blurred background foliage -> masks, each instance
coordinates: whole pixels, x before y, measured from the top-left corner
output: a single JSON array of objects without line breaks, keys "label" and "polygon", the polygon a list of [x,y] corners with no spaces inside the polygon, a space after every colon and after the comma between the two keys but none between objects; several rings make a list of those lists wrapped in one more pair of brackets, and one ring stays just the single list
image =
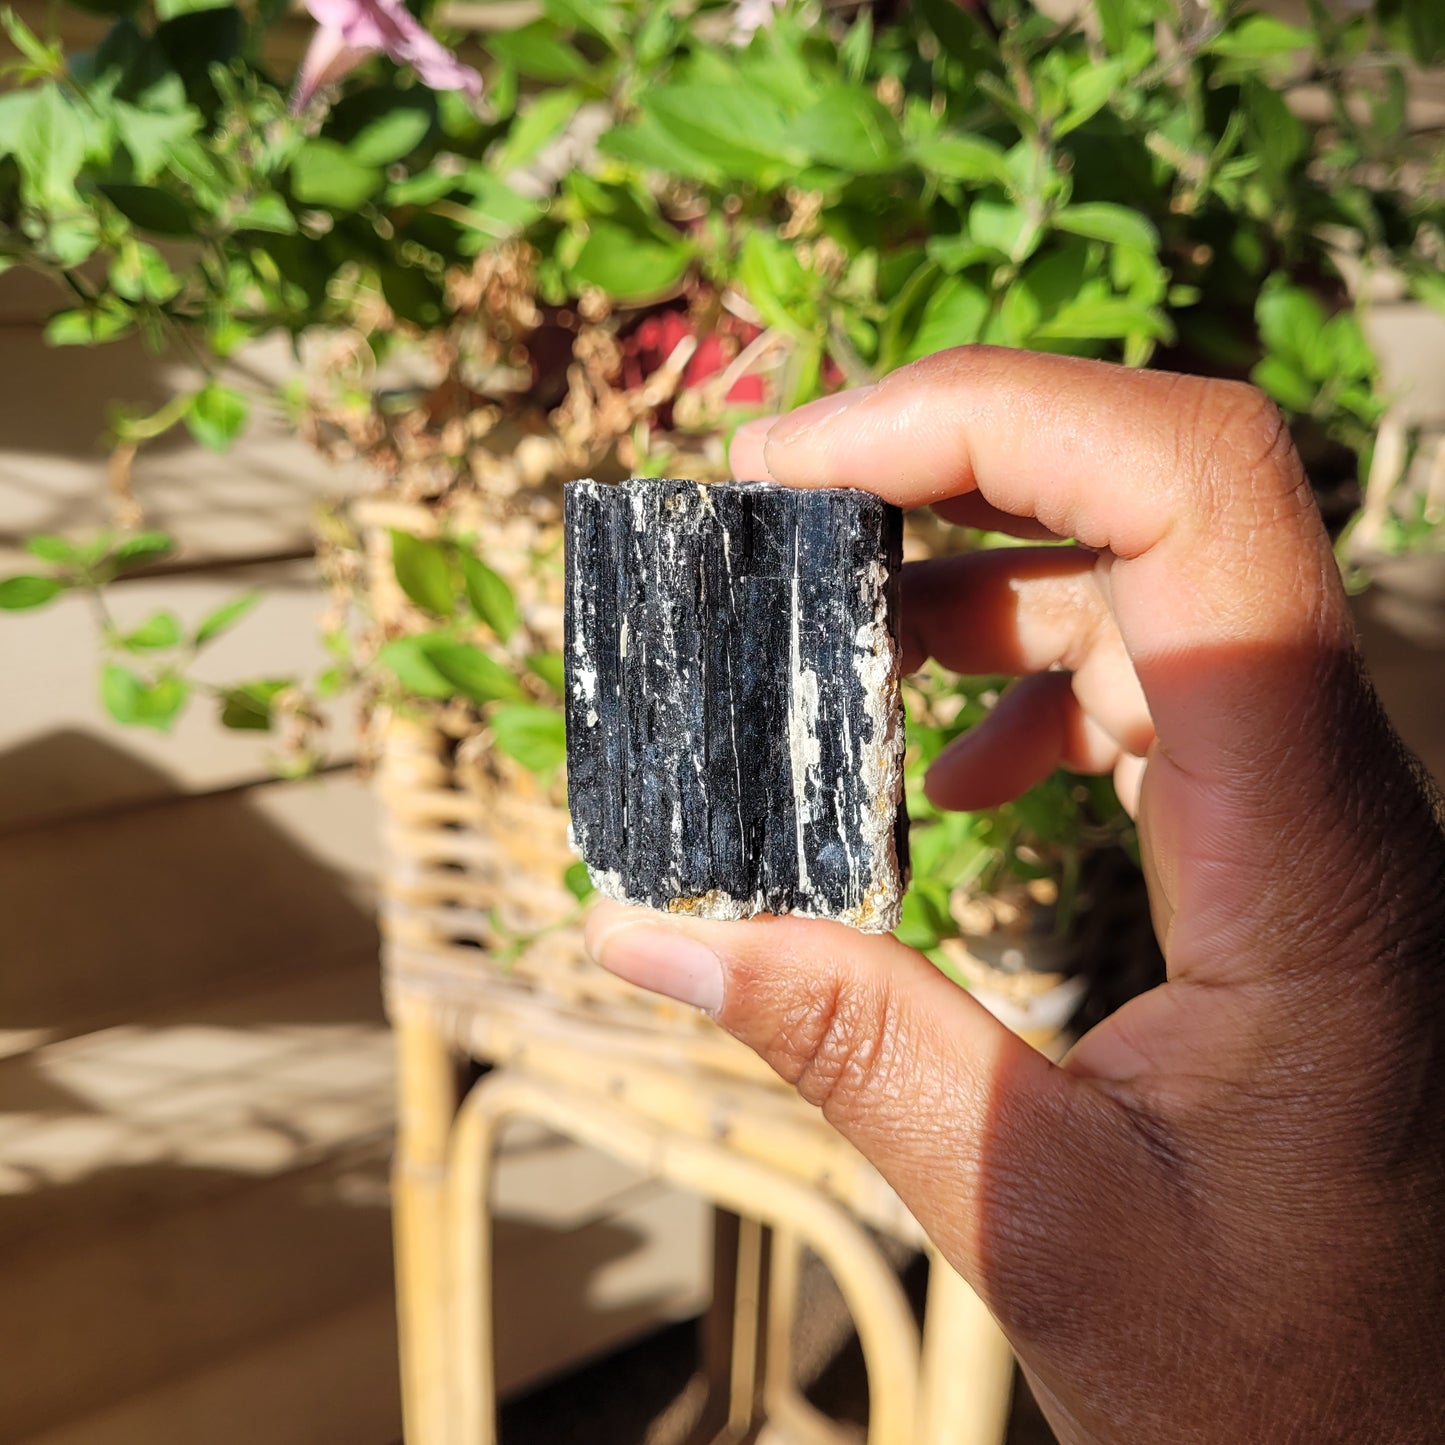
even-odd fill
[{"label": "blurred background foliage", "polygon": [[[1405,141],[1407,74],[1445,58],[1445,10],[1434,0],[1309,5],[1307,27],[1225,0],[1100,0],[1063,19],[1023,0],[846,5],[669,0],[543,0],[525,23],[468,37],[423,14],[483,74],[483,99],[429,88],[383,53],[298,109],[267,45],[285,7],[174,0],[84,0],[110,26],[96,47],[78,54],[8,11],[3,22],[16,53],[0,101],[0,268],[26,265],[54,278],[59,300],[46,332],[53,345],[98,345],[136,332],[152,350],[189,355],[206,379],[152,414],[113,413],[113,476],[145,442],[180,426],[209,448],[229,447],[258,402],[226,381],[225,362],[252,340],[283,331],[297,344],[297,382],[278,400],[324,448],[345,446],[395,470],[429,437],[433,497],[469,481],[468,450],[509,418],[558,438],[557,469],[661,472],[707,456],[740,418],[797,404],[946,347],[979,341],[1255,380],[1288,413],[1335,531],[1349,532],[1389,401],[1359,317],[1369,275],[1387,270],[1419,301],[1445,310],[1443,151]],[[430,623],[416,636],[388,641],[364,672],[381,693],[477,708],[502,751],[545,773],[562,760],[559,660],[518,629],[515,592],[486,536],[433,540],[393,538],[397,582]],[[124,636],[105,620],[105,584],[164,550],[165,538],[123,532],[97,539],[33,538],[36,572],[0,582],[0,606],[24,609],[76,588],[97,598],[106,706],[120,720],[165,729],[198,692],[214,693],[225,725],[265,728],[362,677],[342,627],[330,631],[336,664],[318,680],[268,679],[203,689],[189,670],[196,653],[245,613],[245,598],[188,632],[165,613]],[[912,786],[917,874],[903,933],[927,949],[957,932],[960,893],[1016,888],[1066,919],[1085,853],[1128,832],[1107,787],[1061,775],[1008,809],[942,819]],[[911,693],[913,774],[996,696],[999,681],[927,674]],[[1390,550],[1440,547],[1438,502],[1401,488],[1375,538]],[[408,351],[432,366],[424,387],[383,386],[377,377]],[[317,337],[330,346],[324,377],[306,376],[301,357]],[[1323,103],[1310,119],[1294,101],[1306,91]]]}]

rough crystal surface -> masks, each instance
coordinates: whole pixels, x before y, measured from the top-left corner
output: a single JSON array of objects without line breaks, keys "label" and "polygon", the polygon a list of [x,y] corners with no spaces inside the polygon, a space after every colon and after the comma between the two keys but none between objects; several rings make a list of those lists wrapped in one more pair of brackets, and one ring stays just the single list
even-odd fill
[{"label": "rough crystal surface", "polygon": [[599,891],[624,901],[719,919],[770,913],[830,917],[876,933],[896,927],[907,867],[902,775],[904,737],[896,624],[902,529],[900,512],[869,493],[853,489],[798,490],[759,483],[700,484],[679,480],[637,480],[610,486],[582,480],[566,487],[566,701],[569,803],[575,843]]}]

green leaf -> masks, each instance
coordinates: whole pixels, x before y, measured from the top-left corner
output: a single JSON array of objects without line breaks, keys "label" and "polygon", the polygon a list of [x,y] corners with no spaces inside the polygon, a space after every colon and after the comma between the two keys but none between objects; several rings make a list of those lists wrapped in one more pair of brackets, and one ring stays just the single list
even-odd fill
[{"label": "green leaf", "polygon": [[1032,247],[1026,245],[1030,228],[1037,236],[1037,228],[1032,226],[1023,208],[1010,202],[979,199],[970,207],[967,220],[969,235],[977,244],[1011,259],[1024,260]]},{"label": "green leaf", "polygon": [[973,14],[955,0],[918,0],[918,6],[928,27],[932,30],[945,51],[963,64],[966,73],[971,76],[997,65],[997,48],[992,38]]},{"label": "green leaf", "polygon": [[341,667],[328,667],[318,674],[315,684],[315,695],[321,699],[330,699],[339,696],[346,686],[350,676],[347,670]]},{"label": "green leaf", "polygon": [[1270,355],[1261,360],[1251,371],[1251,380],[1283,406],[1296,413],[1307,414],[1312,410],[1318,395],[1318,388],[1298,370],[1294,364],[1277,355]]},{"label": "green leaf", "polygon": [[530,163],[576,114],[583,95],[577,90],[566,88],[542,92],[522,109],[493,159],[493,166],[498,174],[505,175]]},{"label": "green leaf", "polygon": [[451,548],[439,542],[420,538],[405,532],[393,530],[390,535],[394,576],[405,595],[420,608],[437,616],[451,617],[456,609],[456,587]]},{"label": "green leaf", "polygon": [[43,206],[63,206],[76,201],[76,182],[84,160],[86,148],[86,130],[81,118],[56,84],[49,84],[39,91],[24,114],[15,146],[15,158],[33,203]]},{"label": "green leaf", "polygon": [[896,167],[901,159],[902,140],[894,117],[868,90],[836,83],[824,90],[816,102],[795,118],[790,125],[791,140],[813,160],[829,164],[855,174],[885,172]]},{"label": "green leaf", "polygon": [[273,679],[253,682],[228,689],[221,695],[220,723],[227,729],[248,731],[267,731],[272,725],[275,699],[293,683],[288,679]]},{"label": "green leaf", "polygon": [[530,670],[559,697],[565,696],[565,664],[561,653],[530,653],[526,660]]},{"label": "green leaf", "polygon": [[201,125],[201,117],[194,107],[186,106],[176,111],[157,111],[142,109],[123,100],[115,100],[112,109],[117,135],[131,157],[136,179],[143,183],[152,181],[166,169],[176,148],[196,134]]},{"label": "green leaf", "polygon": [[585,863],[579,860],[568,866],[563,875],[564,885],[576,900],[583,903],[596,891]]},{"label": "green leaf", "polygon": [[19,150],[26,120],[41,91],[21,89],[0,92],[0,154],[15,155]]},{"label": "green leaf", "polygon": [[944,134],[930,137],[916,144],[912,153],[913,160],[927,173],[966,182],[1007,184],[1011,180],[1002,148],[983,137],[958,134]]},{"label": "green leaf", "polygon": [[145,689],[140,699],[139,718],[140,723],[161,732],[169,732],[190,698],[191,686],[184,678],[176,675],[166,675]]},{"label": "green leaf", "polygon": [[381,647],[376,656],[377,663],[392,673],[405,691],[413,696],[439,700],[451,698],[456,690],[453,684],[438,671],[429,658],[427,647],[433,639],[425,636],[413,635],[392,640]]},{"label": "green leaf", "polygon": [[230,0],[154,0],[157,17],[163,21],[205,10],[223,8],[228,4]]},{"label": "green leaf", "polygon": [[345,147],[324,137],[307,141],[293,161],[290,172],[292,192],[301,203],[346,212],[359,209],[382,189],[385,179],[383,169],[357,161]]},{"label": "green leaf", "polygon": [[249,415],[249,404],[240,393],[213,380],[194,395],[186,415],[186,423],[193,436],[208,449],[219,452],[228,450],[245,425]]},{"label": "green leaf", "polygon": [[443,639],[432,639],[425,648],[426,657],[436,671],[450,683],[457,692],[478,703],[519,699],[524,695],[516,678],[509,669],[475,645]]},{"label": "green leaf", "polygon": [[214,81],[215,68],[228,69],[240,56],[246,39],[247,23],[236,6],[226,5],[177,15],[160,23],[154,31],[154,42],[180,81],[189,100],[208,115],[220,108],[221,100]]},{"label": "green leaf", "polygon": [[1121,61],[1110,61],[1081,68],[1071,76],[1068,85],[1069,108],[1053,127],[1053,138],[1057,141],[1078,129],[1102,109],[1112,97],[1125,91],[1126,68]]},{"label": "green leaf", "polygon": [[144,531],[124,536],[109,553],[119,570],[128,570],[165,555],[174,549],[174,541],[168,534],[158,531]]},{"label": "green leaf", "polygon": [[79,345],[97,345],[116,339],[128,333],[134,324],[134,317],[129,309],[116,303],[104,301],[92,307],[78,308],[54,313],[47,321],[43,334],[46,344],[57,347]]},{"label": "green leaf", "polygon": [[1123,298],[1091,299],[1080,298],[1063,306],[1033,333],[1036,339],[1073,340],[1103,340],[1127,338],[1136,334],[1162,340],[1171,334],[1170,324],[1157,310]]},{"label": "green leaf", "polygon": [[1437,0],[1404,0],[1404,14],[1411,52],[1417,63],[1423,66],[1432,66],[1445,62],[1445,7]]},{"label": "green leaf", "polygon": [[462,553],[463,580],[467,599],[474,613],[490,627],[500,640],[505,643],[510,639],[519,622],[519,612],[513,591],[503,578],[478,558],[470,553]]},{"label": "green leaf", "polygon": [[41,72],[52,72],[62,64],[64,58],[58,46],[41,41],[40,37],[7,5],[0,13],[0,26],[19,52]]},{"label": "green leaf", "polygon": [[572,45],[557,37],[554,24],[539,20],[509,32],[497,33],[488,37],[487,48],[494,60],[511,64],[520,73],[530,78],[553,83],[581,79],[589,73],[589,63]]},{"label": "green leaf", "polygon": [[791,174],[806,158],[806,152],[796,143],[789,120],[773,97],[757,85],[733,84],[675,84],[652,88],[643,99],[644,110],[677,145],[693,152],[734,179],[762,183]]},{"label": "green leaf", "polygon": [[22,574],[0,579],[0,610],[15,611],[37,608],[49,602],[66,590],[64,583],[58,579],[43,576]]},{"label": "green leaf", "polygon": [[382,114],[362,127],[345,147],[352,161],[363,167],[386,166],[399,162],[412,154],[427,136],[433,126],[434,116],[431,108],[419,103],[394,103]]},{"label": "green leaf", "polygon": [[479,244],[504,238],[532,222],[540,212],[540,205],[534,200],[524,196],[499,179],[487,173],[480,167],[472,167],[458,180],[470,195],[469,204],[457,218],[480,233]]},{"label": "green leaf", "polygon": [[152,186],[114,183],[106,183],[97,187],[126,219],[141,230],[168,237],[189,237],[195,234],[194,217],[189,207],[173,192]]},{"label": "green leaf", "polygon": [[750,229],[745,237],[737,268],[737,279],[746,297],[761,314],[767,325],[777,328],[801,340],[809,340],[819,323],[817,300],[818,276],[802,266],[793,247],[771,232],[760,229]]},{"label": "green leaf", "polygon": [[128,651],[140,652],[166,649],[174,647],[181,641],[181,628],[178,618],[171,611],[158,611],[130,632],[121,637],[120,644]]},{"label": "green leaf", "polygon": [[1142,19],[1134,0],[1095,0],[1095,6],[1105,47],[1113,53],[1124,49]]},{"label": "green leaf", "polygon": [[258,604],[262,596],[261,592],[253,591],[237,597],[221,605],[208,614],[197,627],[192,638],[193,646],[199,648],[230,629]]},{"label": "green leaf", "polygon": [[133,725],[139,721],[140,698],[146,687],[144,680],[133,671],[117,663],[106,663],[102,670],[101,679],[101,696],[104,707],[113,719],[125,725]]},{"label": "green leaf", "polygon": [[444,316],[445,297],[443,291],[429,275],[418,267],[383,263],[377,270],[384,298],[396,316],[423,329],[431,329],[440,325]]},{"label": "green leaf", "polygon": [[953,936],[957,931],[945,909],[925,886],[916,884],[904,895],[899,926],[895,931],[895,936],[909,947],[925,950],[935,947],[943,938]]},{"label": "green leaf", "polygon": [[125,300],[135,303],[151,302],[161,304],[173,298],[180,291],[182,283],[156,249],[144,243],[138,243],[126,247],[113,261],[109,274],[110,286]]},{"label": "green leaf", "polygon": [[1317,371],[1314,354],[1326,320],[1324,309],[1317,297],[1302,288],[1291,285],[1280,272],[1268,279],[1260,291],[1255,308],[1255,317],[1261,338],[1269,350],[1303,363],[1302,370],[1316,374],[1317,379],[1324,379]]},{"label": "green leaf", "polygon": [[1237,59],[1256,60],[1283,55],[1311,48],[1314,42],[1314,32],[1287,23],[1271,15],[1251,14],[1226,28],[1203,48],[1208,52]]},{"label": "green leaf", "polygon": [[39,534],[26,539],[24,545],[26,551],[43,561],[63,565],[75,565],[80,563],[83,555],[81,549],[64,537],[50,534]]},{"label": "green leaf", "polygon": [[624,19],[615,0],[543,0],[542,9],[548,17],[565,27],[579,29],[596,36],[614,50],[620,49],[626,38]]},{"label": "green leaf", "polygon": [[635,301],[651,298],[667,291],[681,279],[691,259],[691,248],[680,238],[673,243],[610,221],[598,221],[591,224],[588,236],[570,270],[578,281],[598,287],[613,299]]},{"label": "green leaf", "polygon": [[989,300],[984,290],[960,276],[950,276],[940,282],[930,294],[904,360],[915,360],[941,350],[979,341],[989,314]]},{"label": "green leaf", "polygon": [[45,237],[46,246],[58,264],[67,268],[77,267],[90,258],[100,246],[100,229],[94,214],[82,214],[61,219],[51,218]]},{"label": "green leaf", "polygon": [[1265,172],[1277,181],[1285,179],[1305,157],[1309,149],[1309,131],[1277,91],[1261,81],[1252,80],[1242,87],[1247,120],[1246,149],[1261,161]]},{"label": "green leaf", "polygon": [[255,197],[232,217],[231,223],[234,230],[250,230],[285,235],[294,234],[297,230],[296,219],[281,196],[274,194],[262,194]]},{"label": "green leaf", "polygon": [[532,772],[546,772],[559,766],[566,760],[565,721],[560,712],[535,704],[516,704],[496,709],[490,720],[497,747]]},{"label": "green leaf", "polygon": [[124,725],[146,726],[161,732],[169,732],[189,698],[191,689],[186,679],[167,673],[151,683],[128,668],[109,662],[102,670],[101,685],[102,702],[112,718]]},{"label": "green leaf", "polygon": [[1076,235],[1156,253],[1161,242],[1154,224],[1141,214],[1124,206],[1102,202],[1067,206],[1055,214],[1052,222],[1057,228]]},{"label": "green leaf", "polygon": [[1409,283],[1411,295],[1445,316],[1445,274],[1427,270],[1417,270],[1410,275]]}]

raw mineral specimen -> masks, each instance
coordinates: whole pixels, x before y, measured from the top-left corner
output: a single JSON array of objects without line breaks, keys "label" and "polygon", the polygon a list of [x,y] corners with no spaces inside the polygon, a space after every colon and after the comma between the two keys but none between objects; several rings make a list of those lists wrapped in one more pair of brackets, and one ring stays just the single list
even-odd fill
[{"label": "raw mineral specimen", "polygon": [[566,487],[566,704],[569,800],[574,840],[599,891],[617,899],[716,919],[768,912],[835,918],[872,933],[896,927],[907,867],[902,775],[904,739],[896,620],[902,531],[899,510],[857,489],[798,490],[760,483],[701,484],[680,480],[636,480],[612,486],[581,480]]}]

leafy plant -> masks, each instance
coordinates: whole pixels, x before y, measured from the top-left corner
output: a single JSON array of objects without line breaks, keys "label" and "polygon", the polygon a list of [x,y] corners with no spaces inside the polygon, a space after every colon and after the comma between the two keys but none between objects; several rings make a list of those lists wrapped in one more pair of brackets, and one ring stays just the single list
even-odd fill
[{"label": "leafy plant", "polygon": [[[1445,310],[1445,156],[1403,138],[1408,66],[1439,63],[1445,44],[1437,0],[1381,0],[1368,11],[1310,0],[1308,29],[1230,1],[1104,0],[1062,23],[1022,0],[827,11],[805,2],[745,16],[723,0],[543,0],[537,19],[488,38],[474,73],[411,37],[396,55],[452,89],[433,90],[386,56],[347,51],[352,76],[324,102],[338,37],[319,35],[293,107],[265,58],[278,7],[114,4],[110,32],[83,56],[5,16],[16,59],[0,102],[0,267],[25,264],[54,278],[61,298],[46,331],[53,345],[97,345],[130,335],[199,360],[206,380],[149,415],[117,408],[112,439],[122,455],[179,425],[209,447],[229,446],[256,408],[223,370],[238,348],[265,334],[343,338],[325,375],[287,388],[286,405],[318,445],[361,452],[431,499],[487,483],[476,459],[506,421],[548,444],[552,471],[618,466],[642,475],[695,466],[740,416],[790,406],[946,347],[979,341],[1252,378],[1286,409],[1324,487],[1354,511],[1388,402],[1345,273],[1390,268],[1419,300]],[[527,633],[514,592],[487,561],[487,537],[392,537],[396,581],[416,610],[412,632],[383,639],[371,674],[392,697],[477,709],[498,749],[545,773],[561,760],[560,662]],[[907,932],[926,947],[947,936],[956,890],[1048,871],[1065,913],[1077,849],[1118,833],[1117,812],[1093,785],[1058,779],[998,813],[943,820],[921,806]],[[196,691],[187,662],[210,639],[162,615],[123,637],[103,623],[106,701],[118,717],[167,726]],[[77,586],[99,596],[135,541],[108,539],[94,555],[58,539],[34,539],[52,571],[0,581],[0,607],[37,606]],[[915,694],[914,768],[983,706],[993,682],[930,682]],[[294,692],[270,680],[220,691],[223,722],[262,727]],[[1401,548],[1436,545],[1440,509],[1402,492],[1380,532]],[[411,391],[379,391],[377,366],[406,348],[422,354],[433,380]],[[1324,100],[1326,119],[1308,122],[1293,101],[1307,91]],[[326,689],[357,675],[344,642]]]}]

